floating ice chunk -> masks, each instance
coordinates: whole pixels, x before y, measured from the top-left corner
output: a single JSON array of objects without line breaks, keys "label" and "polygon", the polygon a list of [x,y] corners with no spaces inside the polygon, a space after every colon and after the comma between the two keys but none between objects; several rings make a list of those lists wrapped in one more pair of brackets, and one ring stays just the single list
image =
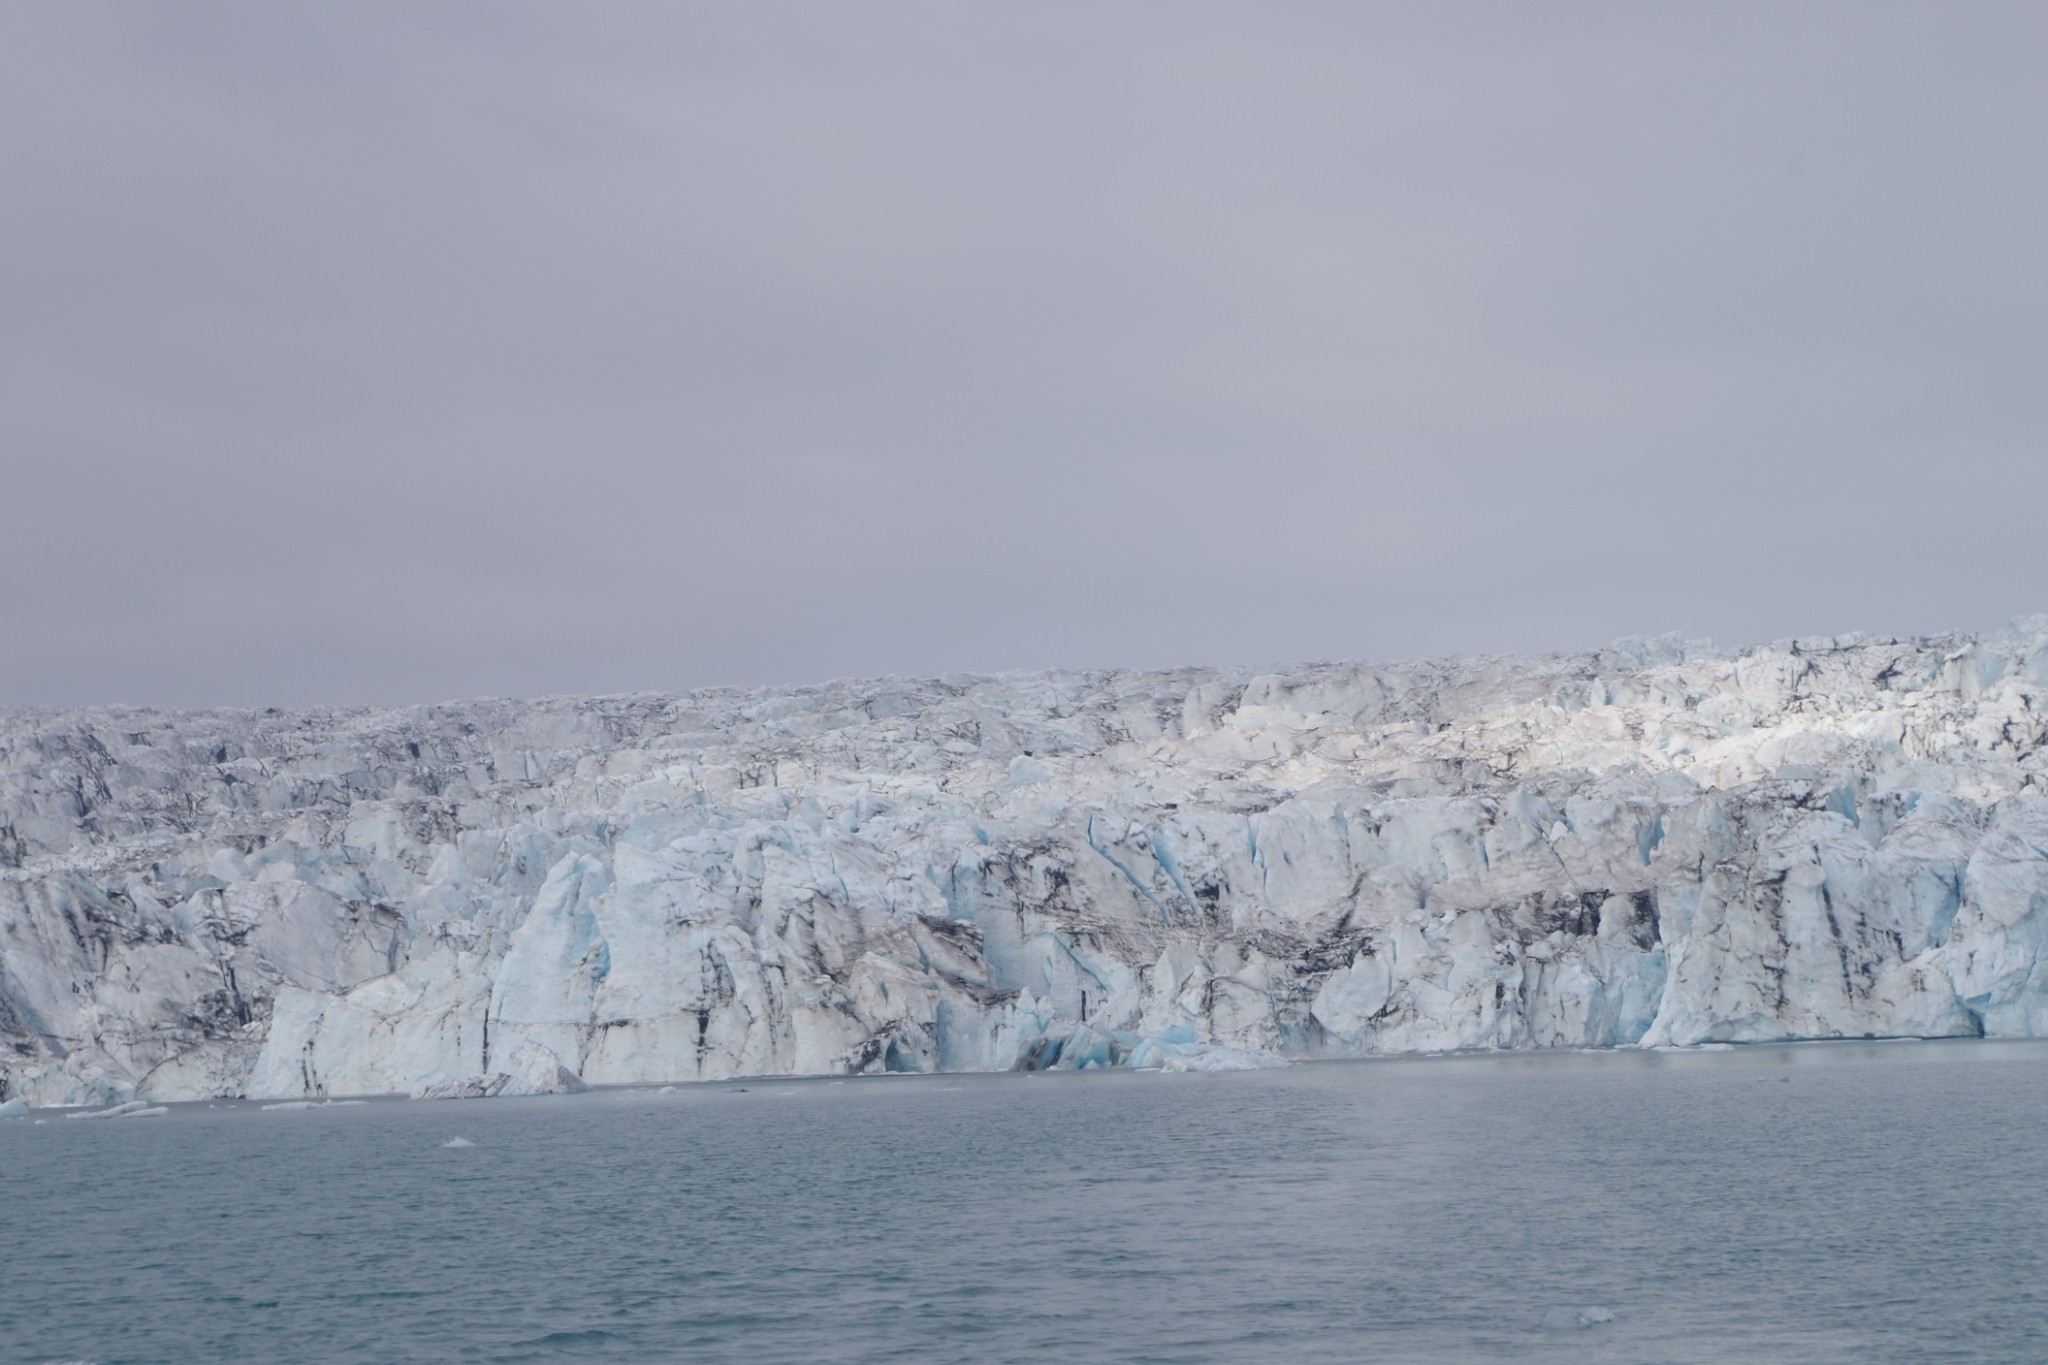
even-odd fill
[{"label": "floating ice chunk", "polygon": [[659,1088],[656,1093],[663,1095],[672,1095],[677,1093],[677,1088],[672,1085],[667,1085]]},{"label": "floating ice chunk", "polygon": [[28,1117],[30,1112],[28,1105],[23,1099],[16,1098],[0,1102],[0,1119],[16,1119]]},{"label": "floating ice chunk", "polygon": [[457,1136],[440,1145],[444,1148],[469,1148],[475,1145],[471,1140]]},{"label": "floating ice chunk", "polygon": [[89,1112],[79,1112],[67,1114],[67,1119],[98,1119],[122,1117],[140,1113],[151,1108],[146,1101],[137,1100],[117,1105],[107,1109]]},{"label": "floating ice chunk", "polygon": [[366,1105],[369,1101],[361,1100],[309,1100],[287,1101],[261,1105],[262,1111],[298,1111],[350,1106]]},{"label": "floating ice chunk", "polygon": [[500,1072],[474,1074],[460,1080],[434,1082],[415,1088],[409,1098],[420,1100],[491,1098],[502,1092],[511,1080],[510,1075]]},{"label": "floating ice chunk", "polygon": [[1614,1315],[1610,1310],[1600,1307],[1553,1307],[1545,1312],[1540,1324],[1540,1329],[1546,1331],[1583,1331],[1614,1322]]},{"label": "floating ice chunk", "polygon": [[134,1118],[162,1116],[168,1113],[168,1108],[164,1106],[146,1106],[141,1108],[131,1109],[114,1117]]},{"label": "floating ice chunk", "polygon": [[554,1052],[541,1044],[528,1041],[511,1055],[509,1079],[496,1093],[512,1096],[576,1093],[585,1091],[589,1088],[576,1073],[565,1066]]}]

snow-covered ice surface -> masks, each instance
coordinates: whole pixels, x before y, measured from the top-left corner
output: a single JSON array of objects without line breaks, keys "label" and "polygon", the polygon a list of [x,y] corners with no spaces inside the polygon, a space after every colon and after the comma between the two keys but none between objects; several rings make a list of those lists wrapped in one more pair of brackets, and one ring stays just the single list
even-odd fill
[{"label": "snow-covered ice surface", "polygon": [[1571,656],[1148,672],[1057,672],[404,708],[241,711],[0,710],[0,1099],[95,1105],[236,1095],[283,1099],[357,1093],[545,1093],[584,1085],[895,1070],[1219,1066],[1393,1052],[2048,1033],[2048,617],[1987,637],[1816,639],[1724,653],[1668,636]]}]

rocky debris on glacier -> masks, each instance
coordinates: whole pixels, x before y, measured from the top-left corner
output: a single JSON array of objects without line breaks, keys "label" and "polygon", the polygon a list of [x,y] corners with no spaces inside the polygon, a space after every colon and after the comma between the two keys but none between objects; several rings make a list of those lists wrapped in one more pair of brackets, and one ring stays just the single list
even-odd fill
[{"label": "rocky debris on glacier", "polygon": [[545,1089],[742,1076],[1057,1067],[1205,1065],[1473,1048],[1651,1046],[1862,1036],[2036,1035],[2048,1030],[2041,963],[2048,913],[2048,618],[1988,636],[1805,639],[1727,653],[1671,637],[1568,656],[1149,672],[1053,672],[400,708],[238,711],[0,710],[0,1100],[105,1106],[134,1100]]}]

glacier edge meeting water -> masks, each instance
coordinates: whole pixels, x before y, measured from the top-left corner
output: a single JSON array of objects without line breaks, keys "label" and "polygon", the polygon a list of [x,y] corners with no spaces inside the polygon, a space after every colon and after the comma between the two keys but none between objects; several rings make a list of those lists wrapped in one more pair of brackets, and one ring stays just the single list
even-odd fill
[{"label": "glacier edge meeting water", "polygon": [[610,1085],[776,1075],[1250,1065],[1281,1060],[1503,1048],[1649,1047],[1861,1036],[2030,1037],[2048,1030],[2048,619],[1983,636],[1813,638],[1730,652],[1667,636],[1570,656],[1145,672],[1057,672],[383,709],[0,710],[0,1098],[33,1105],[407,1093],[510,1096]]}]

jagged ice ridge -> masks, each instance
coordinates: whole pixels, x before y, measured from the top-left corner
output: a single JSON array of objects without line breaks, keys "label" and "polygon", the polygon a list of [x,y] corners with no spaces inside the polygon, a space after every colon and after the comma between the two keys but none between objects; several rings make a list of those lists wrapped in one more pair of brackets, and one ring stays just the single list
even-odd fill
[{"label": "jagged ice ridge", "polygon": [[1988,637],[1807,639],[1729,653],[1669,636],[1572,656],[1149,672],[1053,672],[385,709],[0,710],[0,1098],[33,1104],[380,1093],[500,1094],[732,1076],[1126,1065],[1205,1066],[1452,1049],[1639,1046],[1866,1036],[2036,1036],[2048,1027],[2048,617]]}]

